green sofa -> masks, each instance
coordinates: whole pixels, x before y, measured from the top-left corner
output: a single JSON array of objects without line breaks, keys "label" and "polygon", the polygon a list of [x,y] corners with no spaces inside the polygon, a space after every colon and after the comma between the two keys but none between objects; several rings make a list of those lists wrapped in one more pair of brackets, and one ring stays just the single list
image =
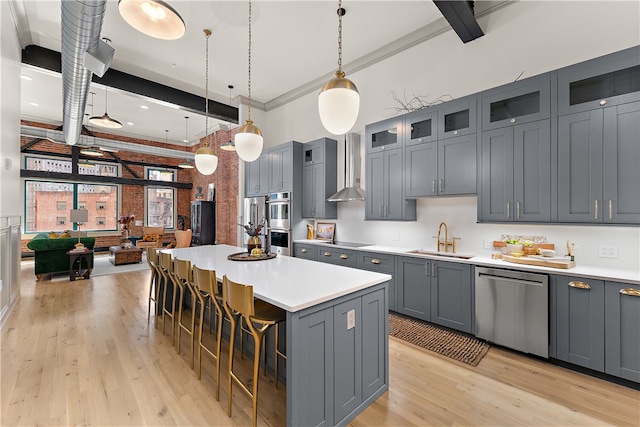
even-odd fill
[{"label": "green sofa", "polygon": [[[39,233],[26,245],[30,250],[34,251],[35,257],[35,270],[36,280],[40,281],[43,274],[63,272],[69,272],[69,256],[65,253],[74,248],[74,245],[78,243],[78,237],[58,238],[50,238],[48,233]],[[81,237],[80,241],[87,249],[93,249],[95,244],[95,237]],[[93,252],[90,257],[90,265],[82,268],[93,269]]]}]

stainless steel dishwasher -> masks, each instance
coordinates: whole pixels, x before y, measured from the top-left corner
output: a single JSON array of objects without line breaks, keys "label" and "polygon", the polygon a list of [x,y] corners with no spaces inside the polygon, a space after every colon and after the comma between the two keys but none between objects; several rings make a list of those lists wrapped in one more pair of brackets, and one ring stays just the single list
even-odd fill
[{"label": "stainless steel dishwasher", "polygon": [[475,329],[477,337],[513,349],[543,357],[548,358],[549,333],[548,320],[548,275],[489,268],[475,267]]}]

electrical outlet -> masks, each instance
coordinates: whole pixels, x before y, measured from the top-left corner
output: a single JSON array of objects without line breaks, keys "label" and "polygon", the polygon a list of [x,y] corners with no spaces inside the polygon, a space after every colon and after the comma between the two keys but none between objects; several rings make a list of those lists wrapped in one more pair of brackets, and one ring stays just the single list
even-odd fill
[{"label": "electrical outlet", "polygon": [[617,246],[609,245],[600,245],[599,248],[599,257],[604,258],[616,258],[618,257],[617,250]]},{"label": "electrical outlet", "polygon": [[355,327],[355,309],[354,309],[347,311],[347,329],[351,329]]},{"label": "electrical outlet", "polygon": [[392,233],[391,240],[394,241],[398,241],[399,239],[399,234],[397,232],[393,232],[395,233]]},{"label": "electrical outlet", "polygon": [[486,240],[486,238],[483,242],[483,248],[486,249],[490,249],[488,250],[494,249],[493,244],[493,240]]}]

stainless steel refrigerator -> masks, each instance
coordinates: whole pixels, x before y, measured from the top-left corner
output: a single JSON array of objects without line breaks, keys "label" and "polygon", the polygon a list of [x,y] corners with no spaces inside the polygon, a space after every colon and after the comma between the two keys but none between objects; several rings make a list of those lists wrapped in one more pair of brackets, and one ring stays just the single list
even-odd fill
[{"label": "stainless steel refrigerator", "polygon": [[[243,221],[242,225],[246,225],[250,223],[252,227],[256,227],[257,225],[262,223],[264,224],[260,233],[259,236],[262,242],[262,249],[268,249],[266,235],[266,230],[268,226],[267,222],[266,197],[262,196],[257,197],[245,198],[244,202]],[[243,240],[245,246],[246,246],[249,235],[243,230],[244,239]]]}]

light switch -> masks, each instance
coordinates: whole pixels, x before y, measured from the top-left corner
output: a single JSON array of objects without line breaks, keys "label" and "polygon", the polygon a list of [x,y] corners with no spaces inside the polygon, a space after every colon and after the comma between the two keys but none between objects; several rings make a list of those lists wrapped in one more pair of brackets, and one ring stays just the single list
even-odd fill
[{"label": "light switch", "polygon": [[347,329],[351,329],[355,327],[355,309],[354,309],[347,311]]}]

